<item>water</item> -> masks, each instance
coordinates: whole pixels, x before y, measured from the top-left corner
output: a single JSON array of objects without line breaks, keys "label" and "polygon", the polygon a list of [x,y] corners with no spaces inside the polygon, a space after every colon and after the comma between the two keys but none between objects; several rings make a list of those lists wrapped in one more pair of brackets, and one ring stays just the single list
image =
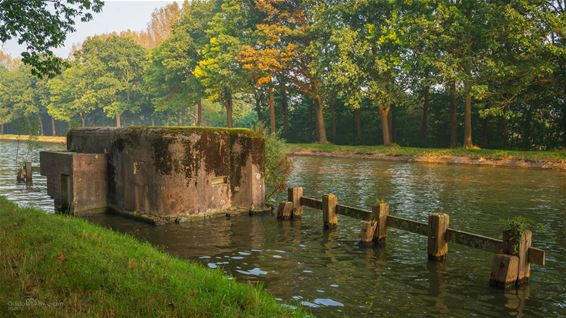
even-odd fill
[{"label": "water", "polygon": [[[380,199],[388,200],[392,214],[426,222],[429,213],[442,211],[450,214],[451,227],[498,238],[502,230],[498,220],[517,215],[524,215],[543,225],[533,235],[534,246],[547,250],[546,267],[532,266],[530,284],[523,288],[506,292],[488,287],[491,254],[451,243],[446,264],[427,262],[425,237],[390,228],[386,247],[382,249],[362,249],[356,246],[361,221],[339,216],[338,230],[329,233],[322,231],[322,217],[319,211],[306,209],[302,220],[281,223],[271,216],[242,216],[227,218],[222,217],[180,224],[153,226],[110,215],[91,217],[92,221],[119,231],[127,232],[181,258],[193,260],[211,268],[221,269],[239,281],[259,282],[281,302],[291,306],[302,306],[319,316],[353,316],[420,317],[424,316],[535,317],[566,317],[566,172],[488,167],[421,164],[343,159],[298,157],[294,159],[295,169],[289,181],[290,185],[304,186],[306,196],[319,197],[327,193],[335,193],[341,203],[368,208]],[[0,195],[6,195],[22,204],[30,204],[52,210],[52,203],[45,193],[45,179],[35,175],[34,191],[28,191],[24,185],[16,185],[13,162],[16,143],[0,143]],[[47,148],[58,148],[53,145],[42,145]]]}]

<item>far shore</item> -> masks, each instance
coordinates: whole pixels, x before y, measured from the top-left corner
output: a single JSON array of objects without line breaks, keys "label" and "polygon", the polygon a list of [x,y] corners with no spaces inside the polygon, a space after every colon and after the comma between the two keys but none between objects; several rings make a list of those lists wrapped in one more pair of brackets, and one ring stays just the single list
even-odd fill
[{"label": "far shore", "polygon": [[[358,146],[323,144],[287,144],[285,150],[289,156],[301,156],[359,159],[442,164],[456,164],[509,167],[518,168],[550,169],[566,171],[566,150],[550,151],[529,151],[485,149],[475,149],[469,150],[461,148],[426,148],[391,146]],[[66,144],[66,136],[40,136],[20,135],[0,134],[0,141],[20,141],[25,142],[31,140],[39,142],[56,143]]]},{"label": "far shore", "polygon": [[35,141],[39,142],[60,143],[66,143],[66,137],[64,136],[38,136],[26,135],[4,134],[0,134],[0,141],[4,140],[5,141]]},{"label": "far shore", "polygon": [[517,168],[552,169],[566,171],[566,151],[524,151],[481,149],[468,150],[460,148],[449,149],[441,148],[423,148],[392,146],[345,146],[325,144],[287,144],[286,151],[289,156],[304,156],[361,159],[442,164],[457,164],[510,167]]}]

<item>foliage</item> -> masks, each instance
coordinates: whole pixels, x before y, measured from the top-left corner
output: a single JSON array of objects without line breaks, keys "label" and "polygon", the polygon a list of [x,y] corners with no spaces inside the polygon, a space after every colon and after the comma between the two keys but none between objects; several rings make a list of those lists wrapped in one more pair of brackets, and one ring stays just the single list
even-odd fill
[{"label": "foliage", "polygon": [[512,245],[512,254],[516,255],[519,251],[519,240],[523,233],[527,230],[531,230],[538,225],[532,220],[528,218],[521,216],[518,216],[501,221],[503,226],[503,230],[504,234],[508,236]]},{"label": "foliage", "polygon": [[16,38],[19,44],[25,45],[26,51],[22,53],[23,62],[32,66],[32,72],[36,75],[45,76],[52,76],[58,73],[63,65],[62,60],[54,56],[51,49],[62,45],[66,39],[66,34],[75,31],[75,18],[79,18],[83,22],[91,20],[94,13],[101,12],[103,4],[103,0],[55,0],[51,1],[37,0],[2,0],[0,4],[0,42],[4,42],[12,38]]},{"label": "foliage", "polygon": [[28,75],[32,70],[5,54],[0,54],[0,126],[2,132],[14,133],[25,121],[38,122],[40,134],[47,123],[61,134],[70,126],[113,125],[135,125],[192,124],[251,127],[269,117],[270,131],[277,132],[289,142],[307,142],[372,145],[378,144],[429,147],[456,147],[458,143],[466,147],[544,150],[566,147],[566,54],[564,8],[560,2],[514,0],[509,2],[347,0],[340,2],[324,0],[267,0],[256,2],[237,0],[200,0],[167,6],[155,12],[145,32],[127,31],[120,34],[105,34],[88,39],[67,62],[62,74],[48,81],[37,81]]},{"label": "foliage", "polygon": [[285,142],[279,138],[276,134],[269,133],[261,126],[255,130],[260,134],[264,136],[265,142],[265,173],[266,195],[266,201],[268,201],[275,195],[281,193],[287,189],[287,185],[286,182],[292,171],[292,163],[287,157],[285,150]]}]

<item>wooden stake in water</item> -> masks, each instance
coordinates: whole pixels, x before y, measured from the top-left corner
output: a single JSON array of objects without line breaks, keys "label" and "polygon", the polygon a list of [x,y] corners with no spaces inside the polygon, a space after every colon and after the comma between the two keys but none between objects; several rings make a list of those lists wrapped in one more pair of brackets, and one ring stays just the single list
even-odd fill
[{"label": "wooden stake in water", "polygon": [[284,201],[279,204],[277,214],[277,218],[281,220],[287,220],[291,219],[292,215],[292,211],[293,203],[289,201]]},{"label": "wooden stake in water", "polygon": [[448,227],[449,222],[449,218],[448,214],[441,213],[443,214],[435,214],[429,215],[428,224],[428,256],[429,260],[438,261],[445,261],[448,250],[448,244],[446,238],[446,234]]},{"label": "wooden stake in water", "polygon": [[32,170],[32,166],[31,162],[25,162],[24,168],[25,172],[25,180],[27,184],[31,184],[33,181]]},{"label": "wooden stake in water", "polygon": [[333,194],[329,194],[322,197],[322,203],[323,219],[324,229],[332,229],[336,228],[338,221],[336,210],[337,201],[337,197]]},{"label": "wooden stake in water", "polygon": [[288,189],[288,201],[292,202],[292,216],[293,218],[297,218],[302,216],[303,210],[300,200],[303,195],[303,188],[301,187],[294,187]]}]

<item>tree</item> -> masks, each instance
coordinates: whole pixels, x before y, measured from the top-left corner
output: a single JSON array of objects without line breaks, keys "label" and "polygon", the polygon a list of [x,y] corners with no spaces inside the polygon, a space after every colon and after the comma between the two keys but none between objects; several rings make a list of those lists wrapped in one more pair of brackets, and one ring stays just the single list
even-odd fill
[{"label": "tree", "polygon": [[107,38],[91,38],[84,42],[82,49],[78,51],[76,57],[77,63],[82,64],[95,74],[99,75],[94,84],[96,101],[103,106],[104,111],[109,118],[116,118],[116,127],[121,127],[122,123],[121,118],[124,112],[137,113],[143,93],[142,89],[143,75],[143,70],[147,57],[143,49],[130,38],[113,35]]},{"label": "tree", "polygon": [[276,5],[282,2],[279,0],[273,0],[269,1],[260,1],[256,3],[255,8],[266,16],[261,22],[255,25],[255,41],[250,45],[244,45],[237,57],[239,61],[243,64],[244,69],[248,70],[255,86],[259,88],[267,85],[268,93],[268,101],[270,120],[270,130],[272,134],[276,133],[275,103],[274,90],[274,80],[276,76],[283,76],[283,71],[288,67],[288,63],[295,54],[295,47],[292,43],[284,42],[283,38],[289,36],[293,30],[279,20],[281,14]]},{"label": "tree", "polygon": [[220,8],[215,8],[216,12],[207,31],[210,41],[202,50],[202,59],[198,63],[193,73],[203,86],[207,95],[213,100],[221,101],[226,111],[228,128],[233,127],[233,110],[234,94],[245,89],[249,80],[237,58],[242,49],[241,34],[250,34],[250,20],[247,15],[250,11],[243,2],[236,0],[226,0],[220,4]]},{"label": "tree", "polygon": [[0,42],[4,42],[10,39],[15,38],[26,47],[26,52],[21,53],[23,62],[32,66],[32,72],[36,75],[42,75],[52,76],[60,72],[63,63],[61,59],[55,57],[51,49],[60,46],[65,42],[67,33],[75,31],[75,17],[84,22],[91,20],[94,13],[100,12],[103,5],[103,0],[54,0],[50,1],[36,0],[2,0],[0,4]]},{"label": "tree", "polygon": [[50,99],[47,107],[49,115],[55,119],[66,122],[70,122],[78,116],[82,127],[86,127],[86,121],[87,115],[93,112],[99,107],[97,93],[95,88],[95,84],[100,73],[101,66],[93,60],[91,64],[87,65],[77,62],[73,64],[59,75],[49,81],[48,85],[50,93]]},{"label": "tree", "polygon": [[287,69],[286,75],[295,86],[304,94],[313,100],[315,111],[316,127],[319,143],[328,143],[324,119],[324,102],[321,85],[319,69],[316,67],[318,58],[324,53],[323,49],[324,45],[317,36],[318,29],[314,27],[318,21],[314,3],[307,0],[293,0],[289,1],[282,1],[276,4],[279,8],[277,12],[277,20],[281,21],[281,24],[294,31],[283,36],[282,41],[292,47],[294,53],[290,59],[290,65]]},{"label": "tree", "polygon": [[396,86],[403,55],[403,34],[405,30],[401,22],[402,15],[398,6],[387,1],[378,1],[372,2],[352,0],[334,8],[329,14],[339,21],[340,28],[334,29],[331,41],[335,48],[333,53],[334,59],[330,64],[331,78],[336,81],[341,95],[347,104],[354,109],[358,109],[363,99],[367,98],[377,107],[381,120],[381,125],[384,145],[389,145],[393,143],[390,122],[390,116],[392,105],[392,100],[401,89]]},{"label": "tree", "polygon": [[172,35],[168,38],[158,47],[151,52],[151,63],[146,72],[145,82],[152,96],[157,111],[174,113],[180,121],[180,113],[186,114],[189,109],[196,109],[193,119],[193,124],[200,125],[202,118],[202,99],[204,95],[204,89],[192,72],[202,58],[201,48],[207,44],[208,38],[204,31],[213,14],[213,3],[209,1],[194,1],[185,4],[183,14],[173,29]]}]

